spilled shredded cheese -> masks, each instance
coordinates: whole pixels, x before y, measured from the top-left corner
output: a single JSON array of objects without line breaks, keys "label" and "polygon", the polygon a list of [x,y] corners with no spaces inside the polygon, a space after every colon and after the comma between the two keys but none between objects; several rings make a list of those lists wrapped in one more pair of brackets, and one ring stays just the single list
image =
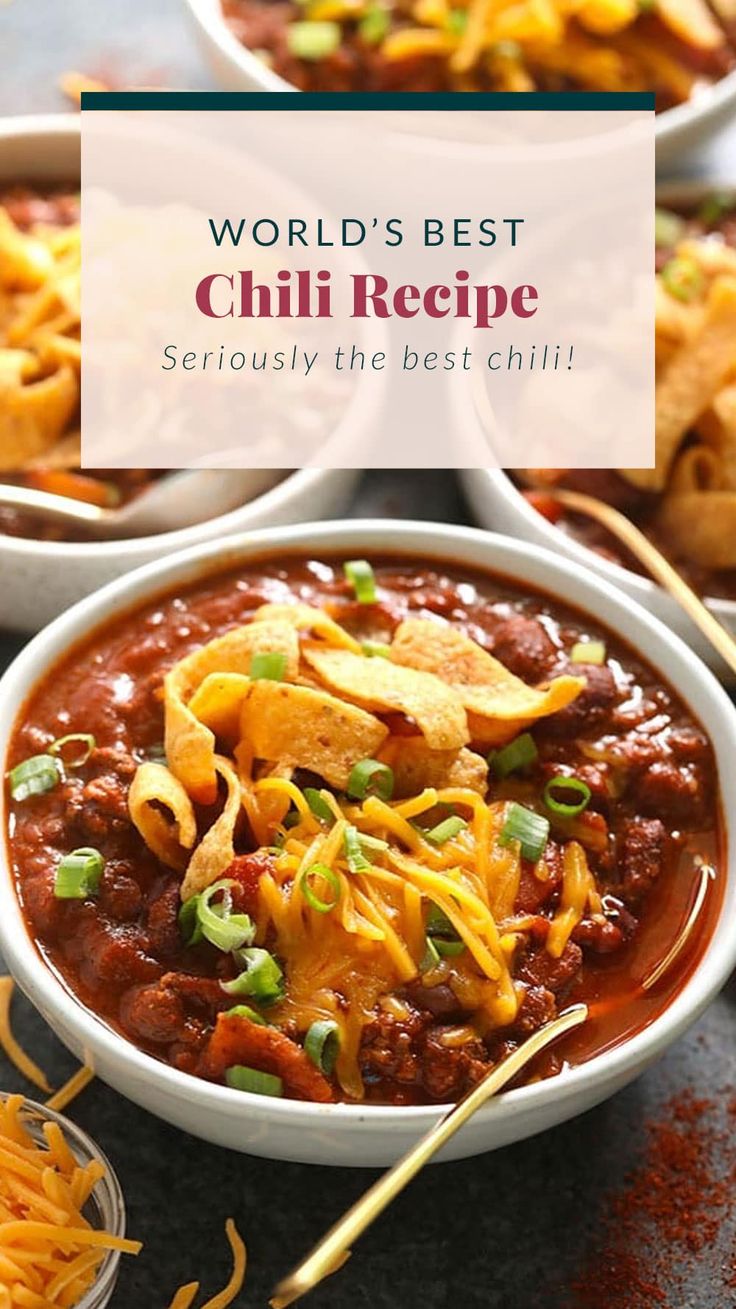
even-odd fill
[{"label": "spilled shredded cheese", "polygon": [[[247,1263],[247,1253],[245,1245],[231,1217],[226,1222],[226,1234],[231,1247],[233,1258],[233,1268],[231,1276],[226,1286],[202,1305],[200,1309],[228,1309],[242,1289],[244,1283]],[[182,1286],[173,1297],[168,1309],[190,1309],[199,1290],[199,1282],[193,1282]]]},{"label": "spilled shredded cheese", "polygon": [[24,1077],[47,1094],[51,1093],[52,1089],[44,1073],[22,1048],[13,1035],[10,1020],[10,1008],[15,985],[11,976],[1,976],[0,981],[0,1046],[13,1064]]},{"label": "spilled shredded cheese", "polygon": [[72,1075],[67,1082],[48,1099],[47,1106],[52,1109],[61,1112],[79,1095],[94,1078],[95,1074],[92,1068],[84,1066]]}]

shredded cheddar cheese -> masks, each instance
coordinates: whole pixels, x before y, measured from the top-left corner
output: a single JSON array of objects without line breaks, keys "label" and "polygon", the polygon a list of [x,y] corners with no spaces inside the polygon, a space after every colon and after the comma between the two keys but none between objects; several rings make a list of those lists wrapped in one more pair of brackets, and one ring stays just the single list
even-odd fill
[{"label": "shredded cheddar cheese", "polygon": [[[517,955],[529,932],[516,910],[526,854],[509,824],[509,799],[495,792],[485,752],[576,699],[585,678],[563,675],[530,687],[463,632],[445,623],[409,617],[400,624],[382,657],[373,658],[327,613],[297,604],[262,607],[249,622],[189,653],[165,675],[164,688],[167,767],[139,766],[131,815],[150,848],[172,843],[183,874],[180,898],[185,902],[228,873],[246,819],[252,844],[264,855],[253,912],[255,948],[273,953],[284,980],[283,993],[269,998],[269,1023],[305,1035],[314,1023],[328,1022],[340,1035],[333,1075],[348,1098],[363,1097],[360,1060],[364,1031],[376,1018],[378,1008],[408,985],[446,985],[469,1013],[478,1039],[515,1021],[526,990],[513,976]],[[549,924],[548,951],[558,957],[587,906],[596,912],[595,887],[580,845],[571,839],[565,847],[565,879]],[[214,799],[219,776],[220,813],[191,849],[180,788],[192,803]],[[252,677],[253,652],[280,655],[279,677]],[[550,880],[542,845],[534,860],[539,881]],[[323,785],[302,789],[296,782],[305,771]],[[151,809],[159,825],[165,795],[165,829],[151,832]],[[326,902],[312,889],[311,878],[329,889]],[[545,830],[545,818],[530,812],[527,820]],[[399,714],[409,726],[408,736],[394,720]],[[161,777],[169,769],[176,785]]]},{"label": "shredded cheddar cheese", "polygon": [[[200,1309],[228,1309],[243,1288],[247,1264],[247,1253],[245,1245],[232,1218],[228,1218],[225,1228],[233,1257],[233,1270],[227,1285],[219,1292],[202,1304]],[[169,1305],[168,1309],[191,1309],[200,1287],[199,1282],[192,1282],[184,1285],[178,1289]]]},{"label": "shredded cheddar cheese", "polygon": [[95,1075],[92,1068],[84,1066],[72,1075],[67,1082],[48,1099],[47,1106],[58,1112],[63,1111],[86,1087],[93,1080]]},{"label": "shredded cheddar cheese", "polygon": [[5,1291],[7,1306],[26,1306],[30,1309],[69,1309],[78,1303],[94,1282],[106,1251],[115,1250],[131,1254],[139,1254],[141,1243],[92,1228],[81,1211],[105,1169],[96,1161],[80,1166],[57,1124],[44,1123],[42,1144],[33,1133],[29,1116],[23,1114],[23,1097],[13,1095],[0,1105],[0,1286]]},{"label": "shredded cheddar cheese", "polygon": [[22,1048],[13,1035],[10,1020],[10,1008],[15,985],[11,976],[2,976],[0,980],[0,1047],[18,1070],[25,1078],[47,1094],[51,1094],[52,1089],[45,1074]]}]

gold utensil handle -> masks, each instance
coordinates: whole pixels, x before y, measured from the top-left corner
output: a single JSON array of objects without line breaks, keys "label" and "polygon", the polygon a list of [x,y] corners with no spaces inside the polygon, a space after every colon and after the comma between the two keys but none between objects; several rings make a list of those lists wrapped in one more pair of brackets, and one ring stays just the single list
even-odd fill
[{"label": "gold utensil handle", "polygon": [[677,601],[710,642],[732,671],[736,673],[736,641],[726,627],[711,613],[703,602],[659,550],[623,513],[597,498],[576,492],[551,487],[548,494],[571,510],[593,518],[605,527],[628,547],[631,552],[642,562],[650,573]]},{"label": "gold utensil handle", "polygon": [[96,505],[66,496],[8,483],[0,483],[0,507],[11,508],[41,516],[47,520],[64,523],[98,524],[106,519],[107,511]]},{"label": "gold utensil handle", "polygon": [[586,1005],[573,1006],[535,1032],[509,1056],[494,1068],[432,1127],[410,1151],[382,1176],[330,1230],[300,1266],[277,1285],[271,1304],[274,1309],[283,1309],[305,1294],[343,1262],[353,1243],[429,1161],[493,1094],[510,1081],[543,1049],[562,1035],[585,1021],[588,1013]]}]

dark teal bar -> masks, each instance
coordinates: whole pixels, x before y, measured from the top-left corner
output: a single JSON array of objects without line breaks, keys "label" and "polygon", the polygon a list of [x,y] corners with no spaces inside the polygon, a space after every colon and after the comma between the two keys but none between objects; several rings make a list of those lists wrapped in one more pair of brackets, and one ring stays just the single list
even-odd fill
[{"label": "dark teal bar", "polygon": [[489,111],[588,110],[622,111],[635,109],[655,111],[654,93],[644,92],[487,93],[479,92],[422,93],[343,93],[140,91],[107,92],[84,91],[81,98],[82,111],[163,109],[212,111],[275,110],[431,110],[454,111],[483,110]]}]

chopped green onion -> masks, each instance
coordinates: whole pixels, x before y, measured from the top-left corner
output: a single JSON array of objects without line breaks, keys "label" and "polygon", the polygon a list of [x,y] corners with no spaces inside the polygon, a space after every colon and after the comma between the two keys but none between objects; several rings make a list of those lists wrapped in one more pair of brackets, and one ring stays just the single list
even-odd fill
[{"label": "chopped green onion", "polygon": [[433,939],[435,947],[441,957],[453,957],[461,955],[465,949],[465,944],[461,939],[451,940],[446,940],[440,936]]},{"label": "chopped green onion", "polygon": [[249,673],[251,680],[262,680],[283,681],[285,676],[287,660],[285,654],[280,652],[267,651],[254,653],[251,658]]},{"label": "chopped green onion", "polygon": [[655,243],[658,248],[671,247],[677,244],[684,234],[686,223],[679,215],[668,210],[657,208],[655,212]]},{"label": "chopped green onion", "polygon": [[514,739],[507,745],[491,754],[488,761],[490,766],[497,777],[504,778],[514,772],[530,765],[536,761],[538,753],[535,741],[529,732],[525,732]]},{"label": "chopped green onion", "polygon": [[434,827],[425,833],[426,839],[437,845],[442,845],[457,835],[468,826],[467,821],[456,815],[451,815],[443,820]]},{"label": "chopped green onion", "polygon": [[[463,34],[467,28],[468,14],[466,10],[460,9],[451,9],[448,15],[446,22],[447,29],[452,33],[459,36]],[[493,53],[499,54],[498,44],[494,49]]]},{"label": "chopped green onion", "polygon": [[683,302],[689,302],[696,298],[704,288],[705,282],[704,276],[702,271],[693,259],[683,256],[678,256],[669,260],[661,270],[661,276],[665,287],[672,296]]},{"label": "chopped green onion", "polygon": [[311,787],[305,787],[303,793],[311,811],[318,819],[331,825],[334,824],[335,816],[330,807],[318,789]]},{"label": "chopped green onion", "polygon": [[365,560],[347,561],[344,566],[344,572],[347,579],[353,586],[357,601],[362,604],[376,604],[377,595],[375,577],[371,565]]},{"label": "chopped green onion", "polygon": [[342,33],[338,23],[327,21],[302,21],[289,23],[286,28],[287,47],[290,53],[297,58],[316,62],[334,53],[340,46]]},{"label": "chopped green onion", "polygon": [[[222,879],[213,883],[200,894],[196,911],[198,924],[205,939],[218,949],[226,953],[251,943],[255,934],[254,924],[247,914],[232,914],[230,888],[238,884],[231,879]],[[220,892],[224,895],[222,901],[216,904],[211,903],[214,896]]]},{"label": "chopped green onion", "polygon": [[465,944],[458,936],[449,919],[436,905],[432,905],[427,920],[426,929],[427,939],[432,942],[436,951],[440,957],[452,957],[460,955],[465,950]]},{"label": "chopped green onion", "polygon": [[733,194],[722,192],[716,192],[705,199],[697,211],[697,217],[706,225],[713,226],[736,207],[736,199]]},{"label": "chopped green onion", "polygon": [[[299,880],[299,886],[306,902],[314,911],[325,914],[330,912],[339,904],[341,893],[341,885],[338,875],[328,866],[318,862],[303,871]],[[327,883],[333,896],[332,900],[325,900],[320,898],[312,887],[312,880],[321,879]]]},{"label": "chopped green onion", "polygon": [[[48,751],[51,756],[60,756],[65,767],[73,769],[81,767],[85,764],[96,747],[96,739],[93,734],[77,733],[70,733],[54,741],[49,745]],[[61,753],[69,743],[80,743],[84,744],[84,749],[80,755],[74,755],[70,758]]]},{"label": "chopped green onion", "polygon": [[365,855],[357,828],[351,825],[347,825],[344,834],[344,850],[349,869],[353,874],[364,872],[371,867],[371,862]]},{"label": "chopped green onion", "polygon": [[536,863],[541,857],[548,839],[550,825],[548,819],[518,803],[512,802],[508,806],[504,823],[499,838],[500,844],[507,846],[516,840],[520,843],[522,857]]},{"label": "chopped green onion", "polygon": [[356,799],[362,800],[371,795],[377,795],[381,800],[388,801],[392,797],[394,785],[394,776],[393,771],[388,765],[371,758],[359,761],[352,769],[348,779],[347,790],[349,796]]},{"label": "chopped green onion", "polygon": [[328,1076],[332,1073],[340,1051],[340,1033],[338,1024],[333,1020],[320,1020],[312,1023],[305,1036],[304,1049],[307,1055],[319,1070]]},{"label": "chopped green onion", "polygon": [[83,847],[63,856],[56,871],[54,886],[54,894],[59,899],[84,899],[95,894],[98,889],[105,865],[104,858],[98,850],[90,847]]},{"label": "chopped green onion", "polygon": [[427,918],[426,928],[427,934],[433,937],[439,935],[452,936],[454,932],[451,922],[445,913],[436,904],[431,904]]},{"label": "chopped green onion", "polygon": [[[573,817],[581,813],[587,806],[591,798],[591,789],[582,779],[575,777],[557,776],[549,779],[545,786],[543,796],[545,804],[550,811],[559,816],[568,817]],[[559,799],[554,795],[555,791],[563,794],[564,799]]]},{"label": "chopped green onion", "polygon": [[425,953],[419,965],[419,972],[422,973],[429,971],[440,963],[440,956],[436,946],[428,936],[425,941]]},{"label": "chopped green onion", "polygon": [[241,996],[249,995],[263,1003],[272,1003],[283,998],[284,991],[282,970],[277,962],[267,950],[255,946],[236,951],[236,959],[245,965],[245,969],[236,977],[230,981],[221,983],[222,989],[229,995]]},{"label": "chopped green onion", "polygon": [[180,907],[177,920],[180,932],[187,946],[193,946],[201,942],[203,938],[202,930],[198,920],[198,907],[201,895],[196,894],[185,901]]},{"label": "chopped green onion", "polygon": [[370,45],[377,45],[381,43],[388,33],[390,26],[390,19],[387,10],[381,5],[376,4],[368,8],[358,24],[358,33],[362,40]]},{"label": "chopped green onion", "polygon": [[366,640],[361,643],[364,654],[369,657],[375,657],[390,658],[391,652],[391,648],[389,644],[371,640]]},{"label": "chopped green onion", "polygon": [[571,662],[581,664],[602,665],[606,662],[607,652],[605,643],[601,641],[583,641],[573,645],[570,655]]},{"label": "chopped green onion", "polygon": [[279,1097],[283,1096],[283,1082],[280,1077],[242,1065],[233,1065],[225,1070],[225,1080],[227,1085],[234,1089],[260,1095]]},{"label": "chopped green onion", "polygon": [[363,850],[382,852],[388,850],[389,846],[388,842],[382,839],[374,837],[366,833],[358,832],[358,839]]},{"label": "chopped green onion", "polygon": [[267,1025],[265,1019],[256,1011],[247,1005],[239,1004],[225,1011],[225,1017],[240,1017],[258,1025]]},{"label": "chopped green onion", "polygon": [[12,799],[18,802],[24,801],[31,796],[49,791],[57,785],[62,776],[59,763],[54,757],[48,754],[43,754],[30,757],[14,767],[8,774]]}]

